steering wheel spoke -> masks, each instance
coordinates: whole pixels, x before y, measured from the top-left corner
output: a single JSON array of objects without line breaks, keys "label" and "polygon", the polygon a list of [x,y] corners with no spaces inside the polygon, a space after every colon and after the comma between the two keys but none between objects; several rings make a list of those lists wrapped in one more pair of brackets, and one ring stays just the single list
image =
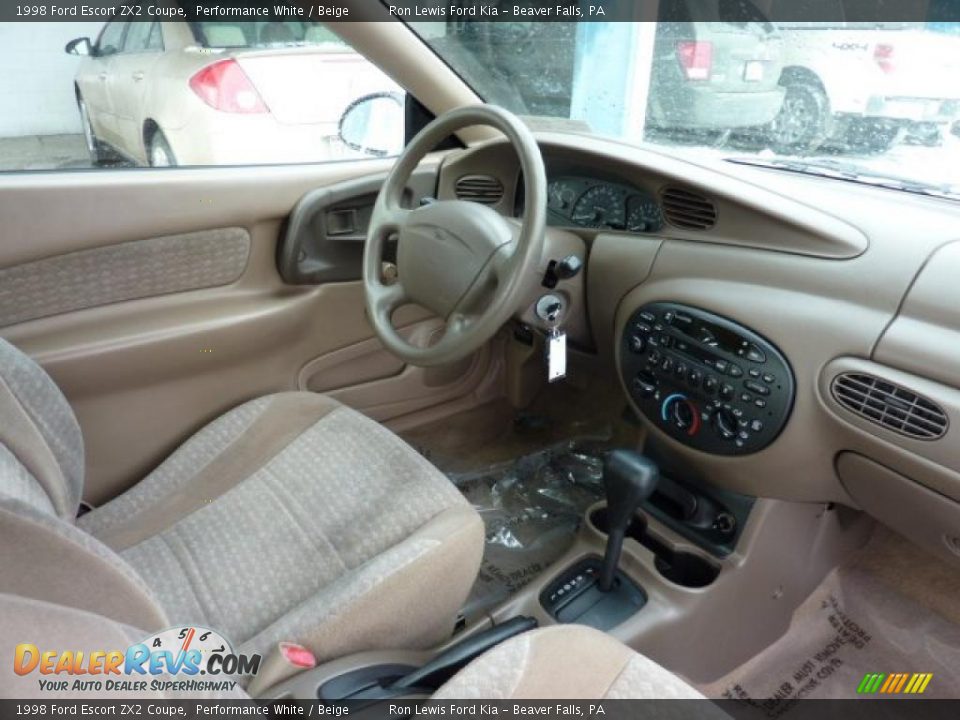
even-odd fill
[{"label": "steering wheel spoke", "polygon": [[[514,315],[523,300],[526,284],[541,257],[546,216],[546,178],[539,146],[531,131],[517,117],[498,107],[482,105],[458,108],[433,121],[410,142],[386,178],[372,212],[364,254],[363,269],[368,315],[379,338],[389,350],[410,364],[421,366],[440,365],[462,359],[483,345]],[[488,125],[502,132],[518,153],[525,185],[526,206],[521,224],[498,217],[493,210],[457,200],[439,202],[426,209],[406,210],[400,206],[411,175],[427,153],[451,133],[474,125]],[[400,336],[390,319],[394,310],[406,302],[417,302],[446,318],[447,330],[440,342],[428,347],[415,347]],[[380,279],[384,243],[394,232],[400,236],[400,275],[396,284],[384,285]],[[489,257],[473,279],[466,275],[472,259]],[[408,226],[410,213],[417,213],[417,224]],[[486,248],[497,248],[490,257],[482,253]]]},{"label": "steering wheel spoke", "polygon": [[368,287],[368,293],[370,296],[371,303],[375,316],[389,321],[392,314],[396,309],[408,301],[408,294],[399,279],[390,285],[384,285],[380,283],[378,288],[374,290]]}]

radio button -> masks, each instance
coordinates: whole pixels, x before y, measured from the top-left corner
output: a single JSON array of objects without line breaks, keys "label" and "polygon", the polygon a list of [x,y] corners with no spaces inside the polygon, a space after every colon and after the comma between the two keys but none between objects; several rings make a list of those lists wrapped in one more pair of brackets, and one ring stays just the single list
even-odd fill
[{"label": "radio button", "polygon": [[688,374],[688,381],[690,385],[696,387],[700,386],[703,379],[703,376],[701,372],[695,369],[691,369]]},{"label": "radio button", "polygon": [[743,371],[739,366],[731,363],[728,370],[728,374],[732,377],[737,378],[742,377]]},{"label": "radio button", "polygon": [[629,340],[629,346],[631,351],[635,354],[642,354],[646,348],[646,341],[641,335],[632,335]]},{"label": "radio button", "polygon": [[762,376],[763,381],[766,383],[770,384],[774,382],[775,382],[775,377],[771,374],[767,373]]},{"label": "radio button", "polygon": [[639,373],[634,379],[632,384],[634,391],[642,397],[647,398],[652,397],[656,391],[656,383],[655,378],[645,373]]},{"label": "radio button", "polygon": [[766,396],[770,394],[769,388],[764,385],[753,380],[744,380],[744,386],[749,390],[760,395]]},{"label": "radio button", "polygon": [[731,399],[734,395],[734,388],[731,384],[724,383],[720,389],[720,397],[726,400]]},{"label": "radio button", "polygon": [[652,312],[644,311],[640,313],[639,317],[643,320],[648,323],[653,323],[656,321],[656,317]]},{"label": "radio button", "polygon": [[704,388],[707,392],[712,393],[717,390],[719,383],[718,379],[714,376],[710,375],[711,376],[707,376],[704,382]]},{"label": "radio button", "polygon": [[682,378],[686,377],[688,370],[688,366],[684,363],[681,362],[676,365],[674,372],[678,378]]},{"label": "radio button", "polygon": [[765,354],[757,347],[751,344],[746,348],[745,357],[749,360],[756,363],[763,363],[767,360]]},{"label": "radio button", "polygon": [[674,316],[674,323],[686,326],[692,325],[694,321],[692,316],[679,312]]}]

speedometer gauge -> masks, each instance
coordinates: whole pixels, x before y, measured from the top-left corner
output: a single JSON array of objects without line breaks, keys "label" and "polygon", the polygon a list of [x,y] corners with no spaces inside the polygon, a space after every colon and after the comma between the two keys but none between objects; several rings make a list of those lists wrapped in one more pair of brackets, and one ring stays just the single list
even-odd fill
[{"label": "speedometer gauge", "polygon": [[609,185],[597,185],[586,191],[579,199],[574,207],[571,219],[579,225],[587,227],[623,229],[626,211],[623,192]]}]

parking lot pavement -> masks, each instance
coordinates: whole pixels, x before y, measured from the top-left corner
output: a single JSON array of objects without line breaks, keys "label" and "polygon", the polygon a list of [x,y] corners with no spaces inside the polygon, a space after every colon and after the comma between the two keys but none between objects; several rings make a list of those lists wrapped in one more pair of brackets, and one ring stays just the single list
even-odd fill
[{"label": "parking lot pavement", "polygon": [[38,170],[91,167],[83,134],[60,134],[58,135],[39,135],[4,138],[0,138],[0,170]]}]

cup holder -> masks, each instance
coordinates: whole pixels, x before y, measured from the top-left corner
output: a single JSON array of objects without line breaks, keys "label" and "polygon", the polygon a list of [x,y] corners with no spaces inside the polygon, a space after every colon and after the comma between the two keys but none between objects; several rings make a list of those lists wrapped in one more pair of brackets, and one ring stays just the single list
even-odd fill
[{"label": "cup holder", "polygon": [[[675,550],[648,533],[646,520],[641,516],[634,516],[627,531],[626,536],[634,539],[654,554],[656,570],[665,578],[676,585],[689,588],[702,588],[711,585],[719,574],[720,568],[697,554]],[[604,534],[608,533],[607,515],[605,506],[593,511],[590,515],[590,521],[596,529]]]}]

